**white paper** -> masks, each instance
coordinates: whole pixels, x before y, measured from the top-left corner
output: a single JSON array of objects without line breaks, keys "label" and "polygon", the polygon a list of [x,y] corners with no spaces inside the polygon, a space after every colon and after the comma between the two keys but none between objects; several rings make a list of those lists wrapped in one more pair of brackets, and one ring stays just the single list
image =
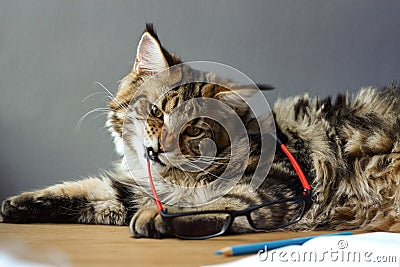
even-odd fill
[{"label": "white paper", "polygon": [[214,265],[210,265],[207,267],[226,267],[249,266],[282,266],[303,267],[314,266],[335,267],[340,266],[363,267],[367,266],[390,267],[400,267],[400,233],[375,232],[366,234],[335,236],[323,236],[314,238],[301,245],[288,246],[266,252],[264,251],[254,255],[227,263]]}]

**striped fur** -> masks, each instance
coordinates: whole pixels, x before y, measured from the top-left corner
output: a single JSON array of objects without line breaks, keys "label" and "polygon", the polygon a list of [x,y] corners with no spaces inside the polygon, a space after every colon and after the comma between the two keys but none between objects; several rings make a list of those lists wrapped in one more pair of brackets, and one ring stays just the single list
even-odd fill
[{"label": "striped fur", "polygon": [[[231,157],[230,140],[222,126],[207,119],[199,118],[183,129],[178,143],[185,157],[199,156],[199,143],[205,138],[214,139],[218,149],[218,159],[207,169],[208,173],[192,171],[185,172],[169,164],[166,158],[173,138],[162,130],[163,125],[172,128],[178,121],[170,121],[168,115],[183,102],[201,97],[216,99],[225,103],[235,110],[249,133],[250,147],[238,147],[239,155],[244,154],[250,149],[250,157],[244,173],[239,182],[230,192],[213,202],[199,207],[185,208],[168,205],[168,211],[242,209],[270,200],[281,199],[300,194],[301,186],[289,160],[278,148],[268,176],[256,192],[249,191],[249,181],[257,166],[260,153],[260,129],[247,105],[233,92],[215,84],[218,78],[211,74],[183,70],[174,77],[175,82],[198,74],[209,82],[187,84],[174,88],[155,103],[149,99],[158,99],[160,93],[154,90],[142,95],[138,90],[145,82],[162,68],[182,63],[180,59],[163,48],[152,26],[148,24],[138,47],[138,52],[133,69],[121,82],[118,92],[110,102],[107,124],[114,139],[117,151],[121,158],[114,171],[105,174],[100,178],[89,178],[74,182],[67,182],[38,191],[24,193],[6,200],[2,203],[1,214],[3,222],[23,223],[38,222],[66,222],[129,225],[133,234],[138,237],[158,237],[174,235],[172,230],[159,215],[151,197],[143,191],[137,183],[138,179],[148,179],[145,171],[134,173],[136,180],[132,179],[126,164],[126,148],[139,169],[145,170],[144,145],[153,148],[158,157],[154,159],[154,166],[164,179],[174,184],[191,187],[208,184],[224,171]],[[400,143],[400,88],[395,84],[382,88],[362,88],[356,96],[338,95],[335,100],[312,98],[307,95],[278,100],[273,109],[278,137],[286,144],[301,165],[313,188],[313,204],[301,221],[281,230],[303,230],[324,229],[335,230],[354,229],[400,231]],[[197,202],[203,195],[184,196],[161,187],[160,194],[172,203],[186,196],[188,201]],[[245,233],[254,231],[243,216],[235,220],[230,233]],[[272,214],[259,214],[256,220],[283,220],[290,207],[283,207]],[[187,119],[186,113],[182,113],[181,120]],[[229,123],[228,116],[223,123]],[[229,171],[234,174],[236,167]]]}]

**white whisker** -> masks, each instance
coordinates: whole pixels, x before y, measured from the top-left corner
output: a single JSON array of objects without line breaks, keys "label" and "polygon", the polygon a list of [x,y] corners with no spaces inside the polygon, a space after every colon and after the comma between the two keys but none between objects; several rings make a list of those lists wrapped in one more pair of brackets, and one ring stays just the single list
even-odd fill
[{"label": "white whisker", "polygon": [[100,115],[108,114],[109,110],[108,108],[96,108],[88,112],[81,117],[77,123],[76,128],[75,126],[75,131],[76,133],[79,132],[80,129],[83,121],[86,117],[93,113],[97,112],[101,112],[97,117]]},{"label": "white whisker", "polygon": [[114,95],[100,82],[96,82],[96,84],[100,86],[102,88],[108,93],[110,97],[114,98]]},{"label": "white whisker", "polygon": [[[188,162],[184,163],[192,167],[193,168],[205,173],[206,173],[206,174],[218,179],[219,177],[220,179],[220,177],[214,174],[213,174],[206,170],[201,168],[198,166],[190,162]],[[185,173],[184,171],[183,173]]]},{"label": "white whisker", "polygon": [[90,98],[95,95],[102,94],[107,94],[107,96],[110,100],[112,99],[108,94],[107,92],[95,92],[91,94],[84,98],[81,102],[85,102]]}]

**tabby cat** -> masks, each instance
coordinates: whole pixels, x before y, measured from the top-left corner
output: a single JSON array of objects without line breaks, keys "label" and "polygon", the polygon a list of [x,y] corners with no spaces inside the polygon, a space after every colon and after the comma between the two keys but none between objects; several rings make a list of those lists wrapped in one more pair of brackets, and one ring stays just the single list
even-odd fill
[{"label": "tabby cat", "polygon": [[[180,85],[161,96],[156,87],[146,95],[136,95],[138,88],[156,74],[183,62],[177,56],[166,51],[161,44],[151,24],[148,24],[140,40],[133,69],[121,82],[117,93],[110,102],[107,124],[115,142],[120,159],[113,172],[109,172],[98,178],[94,177],[72,182],[66,182],[37,191],[23,193],[5,200],[1,208],[2,221],[8,223],[30,223],[39,222],[129,225],[134,236],[160,238],[174,235],[174,230],[160,214],[151,195],[143,191],[137,181],[143,179],[147,183],[147,172],[133,180],[126,164],[127,152],[139,169],[146,170],[146,153],[151,150],[151,165],[165,180],[179,186],[194,187],[210,183],[225,170],[231,154],[231,142],[222,125],[205,118],[197,118],[186,124],[179,136],[179,148],[185,158],[200,157],[199,147],[203,139],[212,139],[216,146],[217,155],[206,171],[184,171],[169,162],[171,152],[168,147],[168,131],[177,122],[168,117],[172,110],[186,101],[202,97],[221,101],[236,111],[248,133],[249,147],[237,147],[250,155],[240,180],[228,193],[204,205],[189,207],[165,205],[169,212],[221,210],[242,210],[264,202],[288,198],[301,195],[303,187],[290,161],[278,146],[268,175],[256,191],[249,190],[249,180],[259,164],[261,131],[259,124],[255,123],[254,114],[236,91],[215,84],[216,77],[209,73],[200,73],[210,82],[197,82]],[[298,162],[312,187],[312,204],[306,210],[301,220],[280,230],[310,230],[321,229],[338,230],[351,229],[400,231],[400,89],[395,83],[383,88],[370,87],[361,89],[355,96],[339,95],[335,100],[312,98],[307,95],[276,100],[273,110],[277,137],[286,145]],[[283,220],[290,211],[290,207],[282,206],[272,212],[258,214],[253,221]],[[256,231],[244,216],[236,218],[226,233],[246,233]],[[168,195],[168,203],[178,203],[180,195],[163,189],[159,184],[158,193],[163,196]],[[181,80],[190,77],[194,72],[182,70],[178,75]],[[213,223],[208,224],[197,227],[213,227]],[[236,172],[234,166],[230,173]],[[124,140],[129,144],[124,147]],[[228,115],[225,122],[229,123]]]}]

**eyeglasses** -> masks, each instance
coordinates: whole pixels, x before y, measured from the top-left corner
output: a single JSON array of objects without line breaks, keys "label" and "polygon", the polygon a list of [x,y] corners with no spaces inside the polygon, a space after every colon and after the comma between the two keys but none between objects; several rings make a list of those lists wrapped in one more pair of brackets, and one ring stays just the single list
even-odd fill
[{"label": "eyeglasses", "polygon": [[[285,145],[276,137],[275,137],[281,149],[289,159],[302,185],[303,189],[302,194],[296,197],[273,201],[265,202],[259,205],[249,207],[242,210],[210,210],[192,211],[176,213],[168,213],[167,209],[164,209],[162,203],[159,198],[154,185],[150,167],[150,156],[151,151],[147,151],[147,167],[150,185],[152,190],[153,196],[160,214],[164,220],[173,230],[176,236],[183,239],[188,239],[197,240],[209,238],[221,235],[227,232],[233,224],[235,218],[241,216],[245,216],[251,227],[259,231],[273,230],[291,225],[299,221],[310,207],[312,203],[311,198],[311,187],[300,166],[294,157]],[[284,217],[276,215],[284,213]]]}]

